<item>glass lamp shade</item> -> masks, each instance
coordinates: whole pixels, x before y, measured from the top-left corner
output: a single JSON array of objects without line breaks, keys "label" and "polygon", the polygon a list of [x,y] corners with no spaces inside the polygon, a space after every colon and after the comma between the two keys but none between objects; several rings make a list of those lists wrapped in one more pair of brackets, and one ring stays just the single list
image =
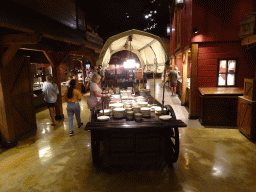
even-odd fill
[{"label": "glass lamp shade", "polygon": [[183,4],[184,2],[184,0],[175,0],[175,2],[178,6],[178,4]]},{"label": "glass lamp shade", "polygon": [[181,8],[183,8],[184,4],[184,0],[175,0],[176,7]]}]

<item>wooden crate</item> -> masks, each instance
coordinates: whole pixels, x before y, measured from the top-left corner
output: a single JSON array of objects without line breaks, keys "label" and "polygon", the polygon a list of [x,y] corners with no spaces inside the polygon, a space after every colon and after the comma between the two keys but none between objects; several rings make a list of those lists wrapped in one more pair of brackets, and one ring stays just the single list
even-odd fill
[{"label": "wooden crate", "polygon": [[237,120],[237,124],[239,131],[252,141],[256,141],[256,101],[252,101],[242,96],[240,96],[238,102]]},{"label": "wooden crate", "polygon": [[243,38],[244,38],[255,35],[256,34],[255,27],[256,17],[256,13],[254,12],[255,13],[248,14],[244,19],[240,21],[240,37]]},{"label": "wooden crate", "polygon": [[254,79],[246,79],[245,77],[244,82],[244,95],[243,95],[244,97],[253,101],[256,101],[256,80]]}]

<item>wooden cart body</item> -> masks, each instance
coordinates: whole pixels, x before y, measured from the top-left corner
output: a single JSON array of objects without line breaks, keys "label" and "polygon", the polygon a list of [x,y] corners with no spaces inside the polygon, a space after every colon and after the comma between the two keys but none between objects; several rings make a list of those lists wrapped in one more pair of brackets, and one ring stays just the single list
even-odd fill
[{"label": "wooden cart body", "polygon": [[174,112],[171,106],[166,106],[168,113],[172,115],[172,119],[167,121],[160,120],[158,115],[152,112],[151,117],[143,118],[141,122],[131,121],[127,121],[125,118],[121,119],[116,119],[112,117],[107,122],[94,121],[96,122],[90,122],[86,125],[86,129],[91,131],[91,144],[93,161],[95,165],[103,165],[103,167],[109,167],[110,165],[117,164],[121,165],[126,164],[134,165],[135,164],[161,162],[165,161],[169,164],[176,162],[179,154],[179,134],[178,127],[186,127],[186,124],[182,120],[177,120]]}]

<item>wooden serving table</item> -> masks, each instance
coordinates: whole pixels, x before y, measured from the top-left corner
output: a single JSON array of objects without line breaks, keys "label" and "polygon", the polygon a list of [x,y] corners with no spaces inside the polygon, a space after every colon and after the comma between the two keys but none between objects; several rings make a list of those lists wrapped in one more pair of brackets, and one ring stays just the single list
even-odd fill
[{"label": "wooden serving table", "polygon": [[172,115],[172,119],[167,121],[158,119],[160,117],[153,112],[151,117],[144,118],[139,122],[126,120],[125,118],[121,119],[116,119],[111,116],[109,120],[104,122],[100,121],[91,122],[87,123],[85,129],[91,131],[91,144],[93,163],[98,166],[102,164],[104,168],[114,164],[118,165],[129,164],[133,165],[136,164],[160,162],[166,161],[169,164],[176,162],[179,154],[179,134],[178,127],[186,127],[186,124],[182,120],[177,120],[174,112],[171,106],[166,106],[168,114]]},{"label": "wooden serving table", "polygon": [[235,87],[199,87],[201,101],[200,120],[200,121],[202,125],[216,126],[237,126],[237,112],[238,96],[242,96],[243,94],[243,89],[242,89]]}]

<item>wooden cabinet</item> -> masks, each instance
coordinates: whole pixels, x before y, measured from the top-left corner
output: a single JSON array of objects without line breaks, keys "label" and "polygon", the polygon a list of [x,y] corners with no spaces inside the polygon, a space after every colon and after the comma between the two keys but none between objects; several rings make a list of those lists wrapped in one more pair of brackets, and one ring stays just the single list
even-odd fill
[{"label": "wooden cabinet", "polygon": [[242,133],[248,138],[253,141],[256,141],[256,101],[254,101],[250,100],[243,96],[240,96],[238,102],[238,107],[237,122],[238,128],[240,131]]},{"label": "wooden cabinet", "polygon": [[237,110],[238,96],[242,96],[243,95],[243,91],[242,89],[233,87],[234,88],[222,87],[224,88],[216,87],[201,87],[200,89],[199,87],[200,95],[200,116],[199,121],[200,121],[202,125],[209,126],[237,126]]}]

